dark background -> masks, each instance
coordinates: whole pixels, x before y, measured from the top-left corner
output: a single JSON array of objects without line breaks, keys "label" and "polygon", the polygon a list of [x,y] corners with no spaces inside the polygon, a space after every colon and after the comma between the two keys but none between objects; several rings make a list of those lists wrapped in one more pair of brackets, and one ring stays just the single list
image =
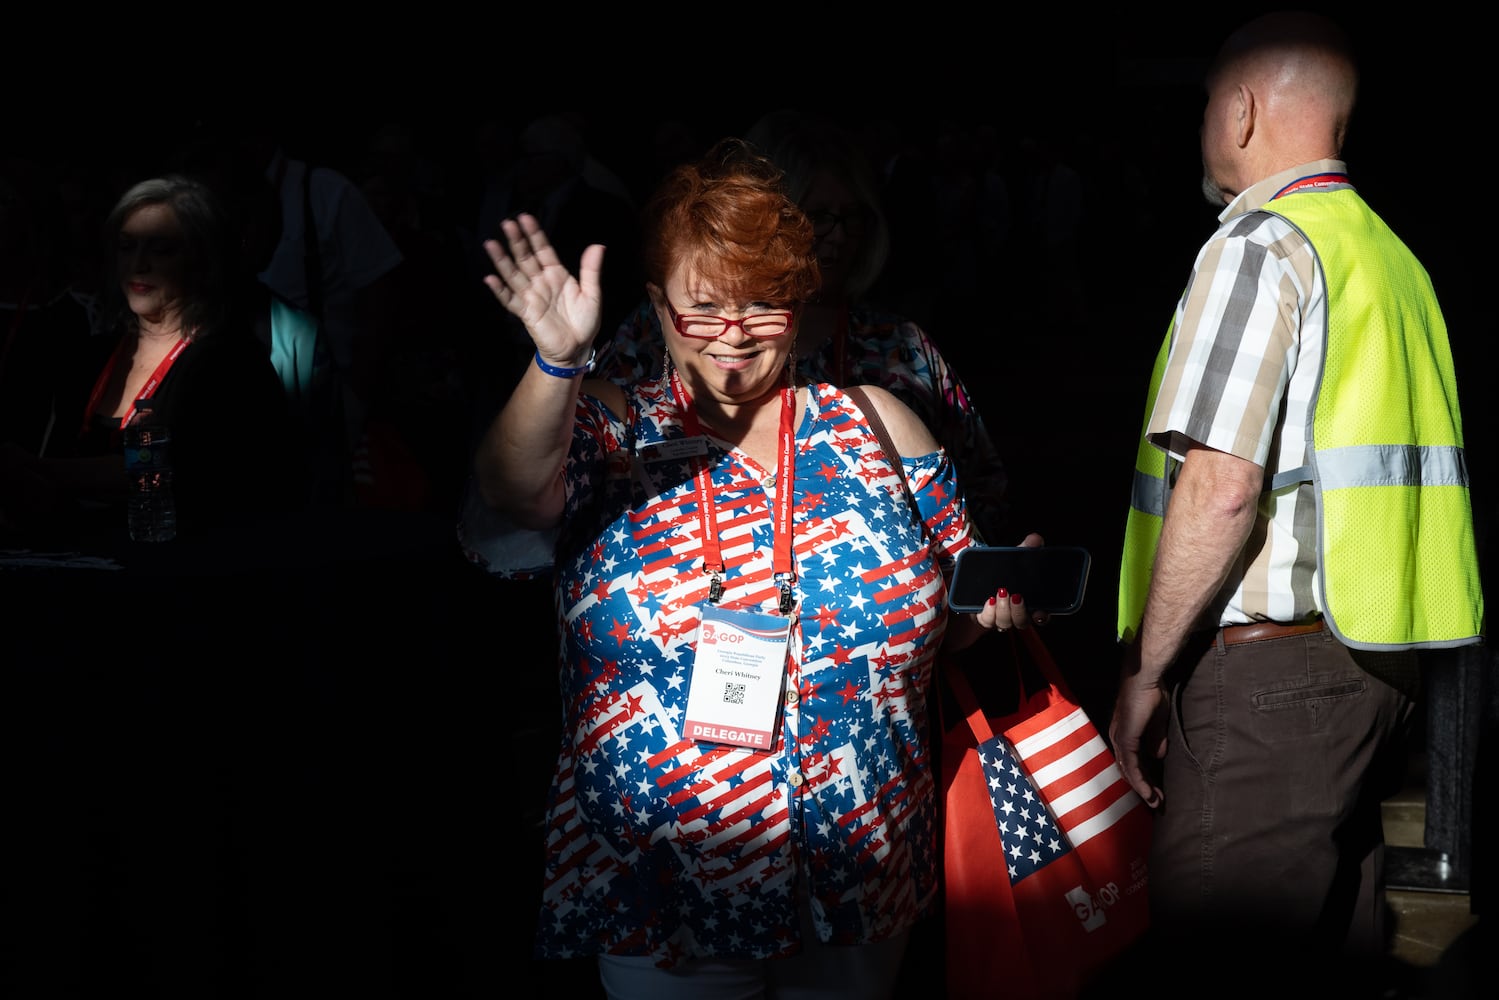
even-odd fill
[{"label": "dark background", "polygon": [[[490,996],[544,974],[527,963],[537,892],[536,826],[551,760],[552,635],[546,598],[537,587],[489,580],[461,562],[450,530],[457,510],[439,504],[411,515],[369,512],[284,535],[250,534],[210,563],[126,551],[127,575],[2,573],[8,641],[4,709],[11,825],[23,830],[23,851],[13,855],[1,973],[37,996],[87,996],[132,985],[156,996]],[[475,134],[486,120],[516,129],[545,111],[581,113],[592,153],[643,194],[655,176],[651,137],[661,121],[682,120],[705,144],[782,105],[821,111],[856,127],[884,118],[920,144],[949,124],[995,126],[1015,178],[1027,138],[1055,140],[1084,174],[1089,198],[1080,313],[1028,283],[1023,244],[1011,269],[988,275],[971,301],[919,318],[966,382],[1012,475],[1015,526],[1094,553],[1084,611],[1047,629],[1060,664],[1090,709],[1106,711],[1117,663],[1112,637],[1118,552],[1148,369],[1199,245],[1217,225],[1199,190],[1200,71],[1222,37],[1255,8],[1117,14],[925,5],[888,14],[809,3],[793,10],[654,6],[601,15],[574,6],[549,10],[131,11],[104,16],[12,10],[0,83],[6,106],[0,149],[90,177],[109,198],[152,172],[193,131],[270,114],[292,153],[357,177],[376,129],[403,122],[442,181],[449,232],[471,227],[480,181]],[[1486,558],[1494,508],[1491,265],[1480,119],[1487,54],[1474,24],[1424,8],[1401,17],[1346,18],[1364,62],[1363,96],[1345,152],[1354,183],[1427,265],[1448,318],[1464,407],[1475,505]],[[477,426],[498,401],[481,393],[467,401]],[[573,980],[549,966],[553,989]]]}]

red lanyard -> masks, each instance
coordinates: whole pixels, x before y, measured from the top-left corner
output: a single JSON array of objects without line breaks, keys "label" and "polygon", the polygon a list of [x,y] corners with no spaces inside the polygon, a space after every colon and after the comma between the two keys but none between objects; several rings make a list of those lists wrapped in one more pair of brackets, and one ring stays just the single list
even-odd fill
[{"label": "red lanyard", "polygon": [[[795,410],[796,390],[789,386],[782,390],[782,404],[779,427],[773,523],[773,572],[780,594],[780,611],[788,614],[792,606],[791,584],[796,580],[792,555],[794,529],[792,521],[795,448]],[[707,456],[695,460],[695,483],[698,500],[698,513],[704,545],[704,570],[711,578],[709,600],[715,604],[722,595],[722,575],[725,570],[716,525],[716,505],[713,495]],[[704,431],[678,373],[673,367],[670,384],[675,400],[682,413],[684,428],[689,437],[701,437]]]},{"label": "red lanyard", "polygon": [[1296,179],[1277,191],[1271,200],[1274,200],[1296,191],[1308,188],[1324,188],[1349,183],[1347,174],[1339,172],[1324,172],[1324,173],[1309,175]]},{"label": "red lanyard", "polygon": [[[131,404],[127,412],[121,419],[119,428],[125,428],[135,413],[137,403],[152,397],[175,361],[188,344],[188,340],[184,338],[179,341],[159,364]],[[122,338],[113,351],[92,390],[86,406],[80,435],[87,432],[93,415],[108,384],[112,373],[125,347],[127,338]]]}]

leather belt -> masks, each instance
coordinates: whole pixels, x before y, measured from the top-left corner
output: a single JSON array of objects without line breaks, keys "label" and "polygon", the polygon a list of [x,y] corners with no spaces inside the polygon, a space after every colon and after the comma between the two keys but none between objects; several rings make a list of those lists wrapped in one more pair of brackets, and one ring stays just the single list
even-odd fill
[{"label": "leather belt", "polygon": [[1300,624],[1284,624],[1268,621],[1225,627],[1221,629],[1222,642],[1226,645],[1234,645],[1315,633],[1323,630],[1324,626],[1321,618],[1311,622]]}]

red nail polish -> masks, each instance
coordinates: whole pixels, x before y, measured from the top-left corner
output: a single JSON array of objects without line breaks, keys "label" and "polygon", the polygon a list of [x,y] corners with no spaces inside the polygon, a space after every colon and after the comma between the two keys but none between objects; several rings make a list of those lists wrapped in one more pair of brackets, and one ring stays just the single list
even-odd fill
[{"label": "red nail polish", "polygon": [[1000,588],[997,592],[997,597],[1002,600],[1008,596],[1008,591],[1004,588]]},{"label": "red nail polish", "polygon": [[1020,594],[1016,593],[1011,595],[1010,598],[1011,603],[1015,605],[1021,604],[1023,599]]},{"label": "red nail polish", "polygon": [[987,602],[987,607],[991,608],[995,606],[995,599],[991,597]]}]

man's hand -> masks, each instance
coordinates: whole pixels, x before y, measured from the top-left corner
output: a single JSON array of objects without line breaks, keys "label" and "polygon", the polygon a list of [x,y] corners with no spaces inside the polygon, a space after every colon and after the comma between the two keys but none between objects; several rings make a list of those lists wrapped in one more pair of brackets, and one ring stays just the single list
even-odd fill
[{"label": "man's hand", "polygon": [[1158,808],[1164,801],[1159,783],[1158,763],[1166,754],[1169,705],[1166,693],[1159,683],[1148,682],[1141,674],[1138,643],[1127,648],[1119,689],[1109,730],[1110,741],[1124,777],[1150,808]]},{"label": "man's hand", "polygon": [[1164,688],[1166,672],[1176,660],[1193,629],[1199,627],[1209,604],[1227,579],[1254,525],[1257,501],[1263,485],[1264,470],[1256,463],[1195,443],[1187,451],[1166,511],[1140,631],[1127,652],[1109,735],[1125,777],[1152,809],[1163,801],[1156,764],[1166,753],[1169,701]]}]

